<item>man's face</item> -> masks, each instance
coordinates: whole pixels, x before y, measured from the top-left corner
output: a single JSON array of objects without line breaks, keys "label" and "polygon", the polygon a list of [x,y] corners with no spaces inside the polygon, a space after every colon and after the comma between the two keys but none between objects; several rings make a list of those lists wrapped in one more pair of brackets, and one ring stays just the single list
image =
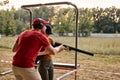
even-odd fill
[{"label": "man's face", "polygon": [[46,32],[46,27],[45,24],[41,30],[41,31],[44,35]]}]

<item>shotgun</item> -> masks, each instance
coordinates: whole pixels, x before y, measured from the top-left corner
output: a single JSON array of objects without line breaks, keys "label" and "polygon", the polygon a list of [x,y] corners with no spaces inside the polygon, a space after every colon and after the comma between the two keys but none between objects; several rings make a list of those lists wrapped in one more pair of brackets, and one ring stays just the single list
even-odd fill
[{"label": "shotgun", "polygon": [[[69,48],[69,50],[72,50],[77,51],[81,53],[87,54],[88,55],[93,56],[95,55],[91,53],[83,50],[72,47],[67,45],[62,45]],[[55,47],[61,45],[61,43],[57,42],[55,42],[53,46]]]}]

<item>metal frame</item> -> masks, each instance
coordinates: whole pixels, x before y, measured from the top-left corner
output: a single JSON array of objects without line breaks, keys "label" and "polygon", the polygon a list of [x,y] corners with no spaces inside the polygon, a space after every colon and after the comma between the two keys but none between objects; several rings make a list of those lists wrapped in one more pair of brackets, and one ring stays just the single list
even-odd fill
[{"label": "metal frame", "polygon": [[6,70],[8,71],[4,71],[0,73],[0,77],[1,76],[8,74],[12,72],[12,70]]},{"label": "metal frame", "polygon": [[[75,9],[75,16],[76,14],[75,19],[75,25],[76,23],[75,27],[76,31],[75,36],[75,48],[79,47],[77,46],[78,40],[78,9],[76,5],[70,2],[53,2],[55,3],[50,3],[40,4],[42,3],[38,4],[33,4],[27,5],[23,5],[20,7],[28,11],[29,11],[30,15],[30,28],[32,28],[32,18],[33,20],[32,15],[32,11],[28,8],[32,7],[45,6],[56,5],[60,5],[64,4],[73,6]],[[70,73],[67,73],[62,76],[56,79],[59,80],[68,75],[74,72],[75,72],[75,80],[76,80],[77,64],[77,51],[75,51],[75,66],[74,70],[69,72]]]},{"label": "metal frame", "polygon": [[[69,75],[75,73],[73,72],[77,72],[77,69],[73,69],[75,70],[72,70],[69,72],[65,74],[64,74],[61,76],[57,78],[56,79],[56,80],[60,80],[68,76]],[[76,80],[76,79],[75,78],[75,80]]]}]

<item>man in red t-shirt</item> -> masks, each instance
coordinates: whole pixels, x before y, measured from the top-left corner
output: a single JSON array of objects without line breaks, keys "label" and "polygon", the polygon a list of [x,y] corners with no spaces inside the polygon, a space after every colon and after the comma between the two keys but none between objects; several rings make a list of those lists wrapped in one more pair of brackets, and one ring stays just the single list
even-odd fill
[{"label": "man in red t-shirt", "polygon": [[[53,48],[49,42],[47,37],[42,33],[44,33],[46,29],[46,25],[50,24],[46,21],[40,18],[35,18],[33,22],[33,29],[31,30],[27,30],[21,33],[18,37],[15,44],[14,45],[12,51],[17,53],[13,56],[12,69],[14,74],[16,78],[16,80],[39,80],[41,79],[39,73],[35,70],[34,65],[35,60],[38,54],[43,55],[48,54],[52,54],[50,53],[54,54],[58,53],[65,49],[66,48],[62,45],[61,45],[57,47]],[[44,52],[40,52],[41,48],[44,48],[45,50]]]}]

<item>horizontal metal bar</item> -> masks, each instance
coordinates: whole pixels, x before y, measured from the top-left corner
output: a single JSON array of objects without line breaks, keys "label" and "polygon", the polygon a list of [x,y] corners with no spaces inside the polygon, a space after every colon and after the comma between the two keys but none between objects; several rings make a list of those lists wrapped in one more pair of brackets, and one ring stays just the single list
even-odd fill
[{"label": "horizontal metal bar", "polygon": [[72,74],[78,70],[76,69],[73,70],[57,78],[56,80],[60,80],[66,77],[71,74]]},{"label": "horizontal metal bar", "polygon": [[21,6],[22,8],[27,7],[33,7],[44,6],[55,5],[59,5],[64,4],[71,5],[77,8],[78,7],[74,4],[70,2],[56,2],[52,3],[45,3],[43,4],[39,3],[41,4],[36,4],[24,5]]},{"label": "horizontal metal bar", "polygon": [[[60,67],[67,68],[74,68],[75,70],[75,64],[63,63],[59,63],[55,62],[52,64],[56,67]],[[78,65],[77,63],[77,67],[80,67],[79,63]]]},{"label": "horizontal metal bar", "polygon": [[1,72],[0,75],[4,75],[12,72],[12,70],[6,70],[8,71]]}]

